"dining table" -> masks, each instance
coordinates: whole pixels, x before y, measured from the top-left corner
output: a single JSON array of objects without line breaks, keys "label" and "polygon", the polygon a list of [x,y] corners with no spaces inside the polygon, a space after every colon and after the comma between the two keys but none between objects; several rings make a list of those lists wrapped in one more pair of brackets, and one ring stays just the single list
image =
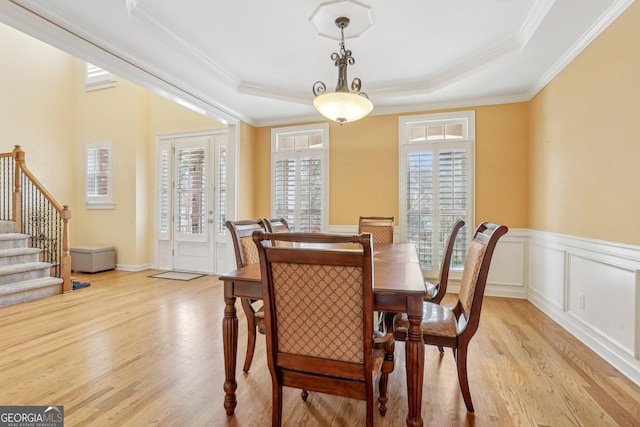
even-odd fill
[{"label": "dining table", "polygon": [[[407,396],[408,410],[406,420],[407,426],[423,426],[421,411],[424,365],[424,346],[421,329],[423,299],[427,293],[415,245],[407,243],[397,243],[385,244],[375,243],[373,249],[374,310],[387,313],[407,313],[410,326],[405,344]],[[224,390],[225,394],[224,405],[227,415],[233,415],[237,405],[236,394],[237,387],[236,376],[238,337],[238,320],[236,306],[236,298],[262,299],[262,283],[259,262],[224,274],[218,278],[224,283],[224,296],[225,302],[222,326],[225,373]]]}]

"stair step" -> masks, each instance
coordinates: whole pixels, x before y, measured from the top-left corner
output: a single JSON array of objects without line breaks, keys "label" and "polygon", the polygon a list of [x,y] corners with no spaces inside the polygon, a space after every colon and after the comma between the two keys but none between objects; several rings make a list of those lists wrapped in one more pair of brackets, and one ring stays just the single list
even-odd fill
[{"label": "stair step", "polygon": [[24,248],[28,247],[28,241],[29,235],[27,234],[15,233],[10,233],[0,234],[0,249],[20,248]]},{"label": "stair step", "polygon": [[13,221],[9,221],[4,220],[0,221],[0,233],[15,233],[16,229],[16,223]]},{"label": "stair step", "polygon": [[40,248],[30,248],[27,247],[23,248],[0,249],[0,266],[6,266],[16,264],[28,263],[35,262],[39,261]]},{"label": "stair step", "polygon": [[55,295],[62,293],[62,287],[63,279],[54,277],[43,277],[41,278],[26,280],[19,282],[7,284],[0,286],[0,308],[11,305],[30,301]]},{"label": "stair step", "polygon": [[50,276],[50,272],[51,264],[44,262],[30,262],[14,265],[0,266],[0,286],[29,280],[42,278]]}]

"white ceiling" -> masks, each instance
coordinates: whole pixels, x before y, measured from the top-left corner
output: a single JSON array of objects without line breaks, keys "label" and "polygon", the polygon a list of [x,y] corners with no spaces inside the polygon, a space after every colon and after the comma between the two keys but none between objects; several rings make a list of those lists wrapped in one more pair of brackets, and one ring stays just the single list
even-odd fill
[{"label": "white ceiling", "polygon": [[211,116],[224,120],[240,119],[256,126],[324,119],[311,107],[313,82],[323,80],[331,92],[337,81],[337,68],[329,57],[338,50],[339,29],[334,24],[335,17],[346,15],[352,22],[345,30],[346,48],[352,51],[356,63],[348,68],[349,81],[358,76],[374,105],[373,114],[528,101],[604,29],[634,0],[347,0],[327,1],[295,0],[251,0],[231,1],[209,0],[0,0],[0,21],[81,58]]}]

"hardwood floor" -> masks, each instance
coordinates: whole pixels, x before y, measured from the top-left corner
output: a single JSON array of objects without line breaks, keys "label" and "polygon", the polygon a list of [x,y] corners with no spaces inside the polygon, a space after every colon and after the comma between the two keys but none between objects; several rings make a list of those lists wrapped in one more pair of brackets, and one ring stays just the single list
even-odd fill
[{"label": "hardwood floor", "polygon": [[[259,335],[251,373],[243,374],[240,369],[246,345],[244,314],[237,303],[240,322],[238,392],[238,406],[234,417],[227,417],[223,408],[224,375],[221,340],[221,323],[223,306],[222,285],[213,275],[185,282],[147,277],[158,271],[130,272],[115,271],[91,275],[75,274],[77,280],[91,282],[91,286],[71,293],[0,309],[0,405],[64,405],[66,426],[270,426],[271,386],[264,351],[265,338]],[[640,389],[526,301],[513,299],[485,298],[480,328],[470,346],[469,377],[476,415],[467,413],[458,388],[454,362],[450,350],[441,358],[436,348],[427,347],[422,414],[426,426],[640,426]],[[285,389],[284,416],[286,426],[351,426],[364,424],[364,403],[311,392],[306,404],[300,399],[298,390]],[[376,414],[376,426],[403,426],[406,413],[404,369],[404,343],[396,344],[396,369],[390,378],[388,412],[384,418]]]}]

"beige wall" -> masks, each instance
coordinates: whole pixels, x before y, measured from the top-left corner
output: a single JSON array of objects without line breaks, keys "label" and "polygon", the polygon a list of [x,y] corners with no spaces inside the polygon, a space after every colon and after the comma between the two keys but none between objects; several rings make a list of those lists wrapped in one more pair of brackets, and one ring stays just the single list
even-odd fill
[{"label": "beige wall", "polygon": [[[139,214],[148,213],[149,189],[139,185],[147,181],[142,178],[149,169],[149,158],[143,158],[140,154],[146,154],[146,147],[150,144],[151,136],[149,132],[149,92],[123,79],[118,79],[116,87],[86,92],[84,86],[84,62],[77,60],[76,67],[75,96],[76,100],[74,146],[75,160],[73,164],[76,173],[75,200],[71,232],[72,245],[112,245],[116,247],[117,262],[132,265],[149,263],[149,249],[145,238],[142,242],[140,235],[145,233],[139,228],[147,229],[139,220]],[[115,175],[113,192],[115,205],[115,209],[85,209],[84,204],[85,150],[88,141],[112,140]],[[141,205],[143,212],[139,212]]]},{"label": "beige wall", "polygon": [[67,185],[74,179],[74,170],[70,167],[64,167],[72,157],[72,133],[75,107],[73,94],[74,72],[74,61],[72,57],[41,42],[4,25],[0,24],[0,131],[0,152],[7,153],[12,151],[15,145],[20,145],[25,152],[27,166],[45,186],[48,192],[61,203],[71,205],[74,197],[73,187]]},{"label": "beige wall", "polygon": [[637,45],[640,35],[640,3],[635,2],[543,90],[530,103],[530,227],[534,229],[632,244],[640,244],[640,230],[635,225],[640,217],[639,183],[640,179],[640,139],[637,126],[640,112],[640,50]]},{"label": "beige wall", "polygon": [[155,136],[207,130],[225,127],[222,123],[204,116],[152,93],[123,79],[119,79],[115,88],[86,92],[83,83],[84,62],[77,60],[76,101],[76,155],[75,168],[78,176],[84,176],[84,148],[87,141],[110,139],[114,141],[114,161],[116,172],[114,187],[116,208],[107,210],[84,209],[84,187],[81,181],[76,190],[76,208],[72,225],[72,245],[89,245],[104,244],[116,246],[118,264],[134,267],[151,263],[153,259],[154,235],[154,187],[155,167],[154,162]]},{"label": "beige wall", "polygon": [[[399,207],[398,196],[399,184],[398,179],[398,126],[399,114],[366,117],[359,121],[341,126],[335,123],[330,123],[330,225],[356,225],[359,215],[392,215],[398,218]],[[511,227],[524,228],[528,227],[528,176],[527,169],[528,105],[523,103],[463,109],[476,111],[476,220],[504,223]],[[270,212],[270,147],[271,127],[262,127],[256,131],[256,177],[255,182],[256,216],[268,216]]]}]

